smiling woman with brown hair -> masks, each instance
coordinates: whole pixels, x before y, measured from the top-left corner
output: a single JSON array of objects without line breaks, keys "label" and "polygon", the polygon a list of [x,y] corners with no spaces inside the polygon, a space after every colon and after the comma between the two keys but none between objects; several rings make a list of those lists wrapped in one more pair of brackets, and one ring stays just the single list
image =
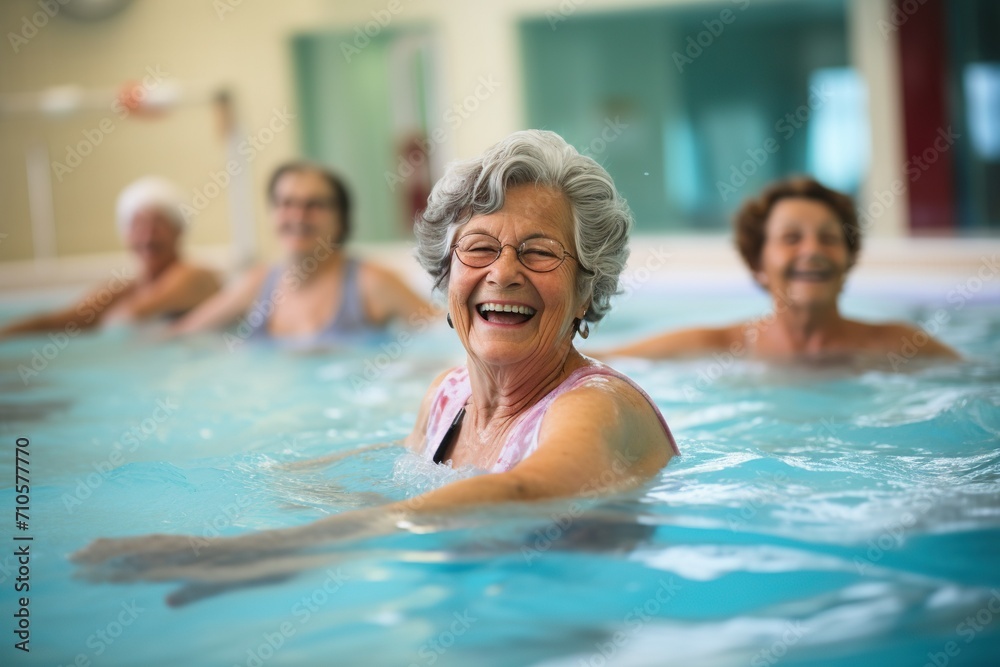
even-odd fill
[{"label": "smiling woman with brown hair", "polygon": [[801,177],[775,182],[758,197],[745,202],[734,218],[736,244],[755,281],[772,296],[773,311],[763,318],[718,328],[697,328],[670,332],[599,354],[603,357],[626,356],[657,358],[700,355],[724,351],[739,355],[772,358],[811,358],[846,355],[900,355],[909,350],[905,356],[957,358],[958,354],[923,331],[902,323],[871,324],[842,317],[837,304],[849,270],[855,265],[861,246],[861,233],[852,199],[809,178]]}]

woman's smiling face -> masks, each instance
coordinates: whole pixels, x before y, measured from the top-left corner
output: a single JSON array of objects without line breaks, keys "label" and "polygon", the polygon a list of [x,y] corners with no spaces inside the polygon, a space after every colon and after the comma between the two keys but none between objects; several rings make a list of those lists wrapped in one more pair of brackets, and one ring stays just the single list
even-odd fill
[{"label": "woman's smiling face", "polygon": [[475,268],[462,264],[456,251],[452,251],[448,292],[449,311],[458,335],[469,354],[485,364],[499,366],[538,359],[542,360],[565,353],[572,338],[573,320],[584,315],[586,301],[577,291],[577,262],[568,256],[556,269],[546,272],[531,271],[518,260],[516,249],[527,240],[540,237],[557,241],[571,255],[576,256],[571,209],[564,195],[550,187],[530,184],[515,186],[506,191],[504,208],[494,213],[474,216],[456,232],[456,241],[470,234],[484,234],[494,237],[504,246],[499,257],[490,266]]},{"label": "woman's smiling face", "polygon": [[287,255],[294,257],[304,257],[320,248],[321,244],[337,243],[342,233],[342,222],[336,206],[335,193],[331,192],[329,184],[319,173],[311,171],[291,171],[281,176],[274,189],[271,213],[277,235]]},{"label": "woman's smiling face", "polygon": [[773,206],[766,222],[764,245],[761,252],[760,268],[755,274],[758,281],[775,297],[786,299],[793,305],[806,307],[835,304],[842,289],[851,260],[842,225],[835,213],[826,204],[806,198],[795,197],[780,200]]},{"label": "woman's smiling face", "polygon": [[126,242],[129,248],[142,264],[147,275],[157,275],[177,258],[181,231],[166,214],[154,207],[147,207],[138,211],[131,220],[126,237]]}]

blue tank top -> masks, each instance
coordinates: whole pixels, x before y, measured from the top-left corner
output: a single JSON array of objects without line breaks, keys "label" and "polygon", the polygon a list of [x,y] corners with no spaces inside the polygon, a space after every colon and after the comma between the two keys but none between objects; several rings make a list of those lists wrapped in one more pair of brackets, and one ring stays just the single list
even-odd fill
[{"label": "blue tank top", "polygon": [[[347,258],[344,271],[340,306],[334,317],[315,333],[305,336],[279,337],[283,340],[287,338],[296,342],[334,342],[370,336],[382,330],[368,322],[364,311],[358,278],[360,262],[353,258]],[[285,266],[276,266],[269,271],[261,290],[246,319],[251,329],[250,337],[257,340],[270,339],[278,339],[268,332],[267,324],[274,309],[273,297],[276,292],[277,284],[285,270]]]}]

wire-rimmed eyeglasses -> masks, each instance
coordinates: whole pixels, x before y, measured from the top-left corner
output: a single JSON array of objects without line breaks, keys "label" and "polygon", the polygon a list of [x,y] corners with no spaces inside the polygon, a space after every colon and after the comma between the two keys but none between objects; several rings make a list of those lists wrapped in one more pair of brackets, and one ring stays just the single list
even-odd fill
[{"label": "wire-rimmed eyeglasses", "polygon": [[[518,259],[524,267],[534,272],[543,273],[552,271],[559,267],[568,256],[579,263],[579,259],[566,251],[563,245],[557,240],[545,237],[535,237],[524,241],[517,246],[510,244],[502,244],[500,240],[488,234],[482,233],[471,233],[463,236],[451,246],[463,264],[472,268],[485,268],[497,260],[506,246],[514,247]],[[587,273],[592,272],[581,265],[581,270]]]}]

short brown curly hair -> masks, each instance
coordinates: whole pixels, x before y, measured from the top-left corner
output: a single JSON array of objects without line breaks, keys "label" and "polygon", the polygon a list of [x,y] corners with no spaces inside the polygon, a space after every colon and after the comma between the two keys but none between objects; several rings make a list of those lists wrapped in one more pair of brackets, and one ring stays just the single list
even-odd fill
[{"label": "short brown curly hair", "polygon": [[753,272],[759,270],[761,253],[764,244],[767,219],[776,203],[785,198],[805,198],[825,204],[835,213],[842,225],[850,259],[852,264],[861,248],[861,231],[853,200],[848,195],[829,189],[809,176],[796,176],[771,183],[758,197],[747,199],[734,216],[735,243],[744,261]]}]

